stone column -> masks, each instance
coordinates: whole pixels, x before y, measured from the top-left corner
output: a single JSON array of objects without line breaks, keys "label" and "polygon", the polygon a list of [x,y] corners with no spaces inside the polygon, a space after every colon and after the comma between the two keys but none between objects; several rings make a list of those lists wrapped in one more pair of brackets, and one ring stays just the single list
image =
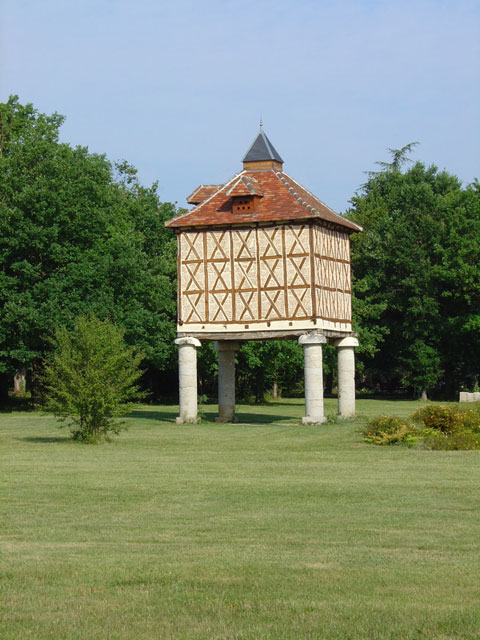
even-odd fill
[{"label": "stone column", "polygon": [[179,347],[179,411],[180,415],[176,419],[176,424],[193,423],[197,422],[197,356],[196,349],[201,346],[201,342],[197,339],[192,337],[183,337],[175,340],[175,344]]},{"label": "stone column", "polygon": [[333,344],[337,347],[338,369],[338,414],[342,417],[351,417],[355,415],[355,360],[354,349],[359,344],[357,338],[351,337],[344,338],[335,340]]},{"label": "stone column", "polygon": [[299,337],[298,343],[303,346],[304,350],[305,399],[306,411],[306,416],[302,418],[302,424],[318,424],[326,421],[324,414],[323,385],[322,344],[326,344],[326,337],[320,334],[305,334]]},{"label": "stone column", "polygon": [[215,342],[215,348],[218,354],[218,404],[219,414],[216,418],[216,422],[230,422],[234,419],[235,403],[235,353],[239,347],[238,342],[223,341]]}]

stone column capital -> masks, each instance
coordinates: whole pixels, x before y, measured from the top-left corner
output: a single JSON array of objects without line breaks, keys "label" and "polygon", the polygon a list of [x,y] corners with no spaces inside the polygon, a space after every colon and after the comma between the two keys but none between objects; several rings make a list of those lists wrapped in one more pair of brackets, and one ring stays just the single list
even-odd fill
[{"label": "stone column capital", "polygon": [[214,348],[217,352],[224,351],[236,351],[238,350],[240,346],[238,342],[232,341],[216,341],[214,344]]},{"label": "stone column capital", "polygon": [[201,342],[197,339],[193,337],[181,337],[183,338],[178,338],[174,341],[177,346],[190,345],[196,347],[201,347]]},{"label": "stone column capital", "polygon": [[302,334],[298,339],[298,344],[303,346],[304,345],[319,345],[326,344],[327,341],[325,336],[321,334],[315,333]]},{"label": "stone column capital", "polygon": [[333,345],[337,347],[357,347],[359,346],[359,342],[357,338],[353,337],[347,337],[343,338],[337,339],[333,341]]}]

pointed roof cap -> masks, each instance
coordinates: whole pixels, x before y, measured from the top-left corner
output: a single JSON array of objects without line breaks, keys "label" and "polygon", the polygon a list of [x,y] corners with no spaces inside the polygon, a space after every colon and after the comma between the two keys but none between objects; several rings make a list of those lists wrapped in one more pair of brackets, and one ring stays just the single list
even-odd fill
[{"label": "pointed roof cap", "polygon": [[262,126],[260,126],[260,131],[244,157],[242,162],[255,162],[273,160],[282,163],[284,162],[264,132]]}]

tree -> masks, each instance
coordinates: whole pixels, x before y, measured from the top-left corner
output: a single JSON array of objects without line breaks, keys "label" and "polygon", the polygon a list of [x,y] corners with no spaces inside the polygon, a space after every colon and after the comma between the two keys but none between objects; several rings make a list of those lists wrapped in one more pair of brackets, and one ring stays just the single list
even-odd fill
[{"label": "tree", "polygon": [[272,390],[276,384],[278,394],[287,390],[291,393],[298,386],[298,382],[303,380],[301,373],[303,365],[303,351],[296,341],[288,340],[267,340],[263,341],[249,341],[244,343],[239,351],[237,374],[240,397],[247,398],[253,394],[257,403],[263,402],[267,390]]},{"label": "tree", "polygon": [[54,350],[45,364],[43,378],[46,391],[46,399],[45,408],[72,426],[72,434],[74,439],[86,442],[98,442],[105,438],[109,432],[118,433],[124,424],[116,420],[130,410],[132,401],[141,399],[144,395],[139,390],[138,381],[142,373],[138,367],[144,355],[124,343],[124,331],[107,320],[102,321],[93,316],[79,316],[71,332],[65,327],[58,328],[52,341]]},{"label": "tree", "polygon": [[0,105],[0,382],[26,367],[33,382],[43,357],[49,349],[48,337],[57,325],[71,328],[79,315],[87,313],[111,319],[124,328],[126,342],[144,350],[148,371],[170,371],[175,368],[174,338],[175,334],[176,286],[175,238],[162,224],[175,214],[175,206],[159,201],[155,185],[147,189],[138,183],[135,169],[125,162],[114,166],[102,155],[92,154],[84,147],[73,147],[59,142],[59,130],[64,118],[56,114],[49,116],[37,112],[32,105],[21,105],[16,97]]},{"label": "tree", "polygon": [[415,388],[426,398],[427,389],[437,387],[452,396],[461,385],[469,385],[478,371],[480,356],[480,193],[477,183],[464,188],[455,176],[418,162],[403,173],[401,169],[411,144],[400,150],[391,150],[394,162],[383,164],[384,171],[369,174],[369,179],[352,201],[349,217],[363,226],[365,231],[352,239],[352,263],[354,278],[354,312],[360,327],[360,338],[364,345],[359,354],[364,366],[364,375],[370,383],[390,388],[400,387]]}]

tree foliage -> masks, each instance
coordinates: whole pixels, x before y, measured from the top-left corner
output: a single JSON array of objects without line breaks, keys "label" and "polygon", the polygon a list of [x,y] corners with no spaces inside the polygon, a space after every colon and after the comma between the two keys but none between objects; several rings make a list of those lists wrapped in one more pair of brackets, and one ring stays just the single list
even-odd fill
[{"label": "tree foliage", "polygon": [[249,341],[243,344],[238,355],[238,385],[240,397],[247,399],[253,394],[256,402],[263,402],[265,393],[270,391],[275,387],[279,393],[286,392],[293,394],[297,388],[299,383],[303,384],[303,377],[301,373],[303,366],[303,351],[296,340],[267,340],[263,341]]},{"label": "tree foliage", "polygon": [[37,112],[32,105],[21,105],[16,97],[0,105],[0,372],[11,375],[21,366],[35,370],[48,348],[48,337],[57,325],[71,327],[80,314],[93,313],[102,318],[110,318],[124,328],[126,341],[141,348],[149,365],[162,370],[174,368],[173,340],[175,331],[176,287],[175,239],[164,227],[164,221],[175,214],[175,206],[160,203],[155,185],[148,189],[138,183],[135,169],[124,162],[114,166],[103,155],[93,154],[83,147],[75,147],[59,142],[59,130],[64,118],[57,114],[49,116]]},{"label": "tree foliage", "polygon": [[64,327],[57,328],[52,342],[54,350],[45,364],[43,376],[46,392],[45,408],[72,426],[72,438],[88,442],[98,442],[106,437],[109,432],[118,433],[125,424],[116,420],[131,409],[131,401],[138,400],[145,396],[139,391],[138,381],[142,373],[139,368],[143,355],[125,344],[123,336],[124,332],[108,320],[102,321],[95,317],[80,316],[70,332]]},{"label": "tree foliage", "polygon": [[427,167],[419,161],[402,173],[401,168],[411,144],[400,150],[391,150],[393,163],[384,163],[384,170],[370,175],[368,181],[352,200],[349,217],[363,226],[365,230],[352,240],[352,262],[354,278],[354,311],[359,326],[361,347],[359,351],[364,368],[364,378],[369,385],[416,388],[420,390],[436,387],[452,395],[462,385],[472,385],[480,359],[480,201],[479,183],[464,188],[456,177],[433,166]]}]

